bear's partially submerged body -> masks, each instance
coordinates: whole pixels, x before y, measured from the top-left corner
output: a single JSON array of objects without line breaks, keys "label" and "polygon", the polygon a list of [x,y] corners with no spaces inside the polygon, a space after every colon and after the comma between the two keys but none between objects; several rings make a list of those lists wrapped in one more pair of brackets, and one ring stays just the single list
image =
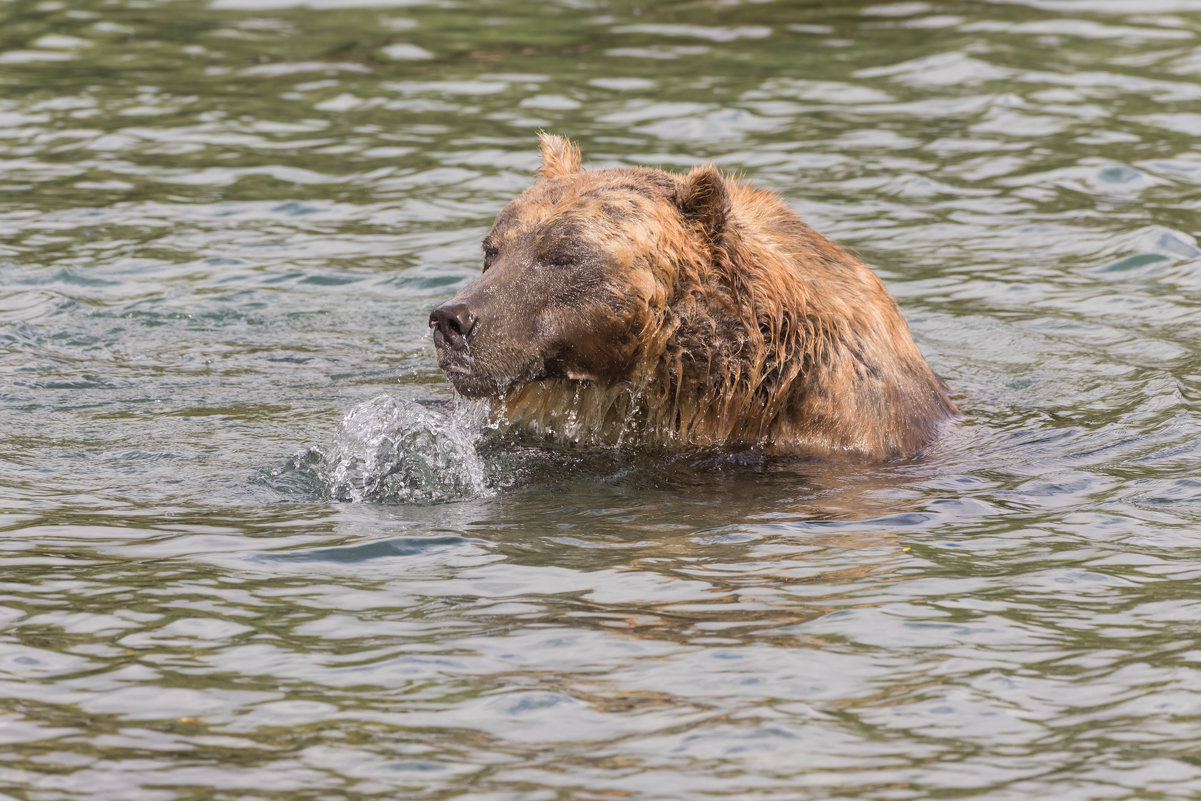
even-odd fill
[{"label": "bear's partially submerged body", "polygon": [[489,398],[510,422],[575,442],[760,448],[772,453],[824,458],[887,459],[915,455],[931,443],[942,423],[957,414],[943,381],[928,367],[896,305],[878,278],[859,261],[806,225],[775,194],[724,179],[711,165],[695,168],[685,176],[645,168],[583,170],[575,146],[561,137],[543,134],[541,179],[503,209],[484,241],[484,272],[430,315],[439,364],[459,393]]}]

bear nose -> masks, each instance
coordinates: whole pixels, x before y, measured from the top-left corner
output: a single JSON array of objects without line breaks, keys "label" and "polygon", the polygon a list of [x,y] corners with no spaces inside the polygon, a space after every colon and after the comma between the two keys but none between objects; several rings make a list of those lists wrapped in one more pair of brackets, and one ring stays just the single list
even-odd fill
[{"label": "bear nose", "polygon": [[430,314],[429,323],[430,327],[440,332],[446,343],[457,350],[464,347],[478,320],[466,304],[461,302],[449,302],[437,308]]}]

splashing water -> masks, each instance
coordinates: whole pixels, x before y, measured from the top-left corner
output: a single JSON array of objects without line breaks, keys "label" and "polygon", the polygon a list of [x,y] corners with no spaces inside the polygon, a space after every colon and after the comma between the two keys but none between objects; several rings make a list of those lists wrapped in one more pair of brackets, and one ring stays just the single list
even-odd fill
[{"label": "splashing water", "polygon": [[475,449],[481,428],[471,418],[471,409],[463,406],[450,416],[410,401],[382,394],[352,409],[342,420],[330,444],[308,448],[293,458],[291,469],[309,478],[318,494],[332,500],[356,502],[409,503],[436,503],[488,494],[484,463]]}]

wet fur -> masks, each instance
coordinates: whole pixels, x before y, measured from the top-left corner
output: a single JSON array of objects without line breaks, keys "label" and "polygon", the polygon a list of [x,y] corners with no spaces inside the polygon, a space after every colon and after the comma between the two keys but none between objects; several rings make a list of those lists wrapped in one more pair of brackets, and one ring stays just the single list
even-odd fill
[{"label": "wet fur", "polygon": [[[542,134],[542,179],[503,210],[485,241],[486,273],[459,295],[483,306],[510,291],[514,305],[526,302],[496,274],[488,282],[488,259],[503,261],[505,252],[532,277],[540,265],[572,262],[563,280],[580,286],[575,293],[549,283],[546,316],[526,334],[481,338],[474,354],[459,359],[439,348],[439,361],[455,381],[454,369],[474,374],[462,387],[493,396],[496,408],[512,422],[556,438],[579,442],[764,448],[769,452],[812,457],[886,459],[916,455],[933,441],[942,422],[957,414],[943,382],[932,372],[913,341],[904,318],[878,278],[859,261],[805,224],[773,193],[723,178],[713,166],[699,166],[684,176],[647,168],[583,170],[578,150],[564,138]],[[537,354],[522,353],[528,341]]]}]

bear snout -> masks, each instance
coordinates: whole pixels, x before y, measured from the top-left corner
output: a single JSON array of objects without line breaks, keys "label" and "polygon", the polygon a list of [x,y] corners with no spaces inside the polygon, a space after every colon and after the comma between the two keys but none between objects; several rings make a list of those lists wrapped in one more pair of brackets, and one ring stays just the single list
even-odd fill
[{"label": "bear snout", "polygon": [[464,349],[476,326],[478,320],[467,304],[462,302],[450,301],[438,307],[430,314],[429,325],[435,332],[435,339],[441,339],[441,343],[454,350]]}]

